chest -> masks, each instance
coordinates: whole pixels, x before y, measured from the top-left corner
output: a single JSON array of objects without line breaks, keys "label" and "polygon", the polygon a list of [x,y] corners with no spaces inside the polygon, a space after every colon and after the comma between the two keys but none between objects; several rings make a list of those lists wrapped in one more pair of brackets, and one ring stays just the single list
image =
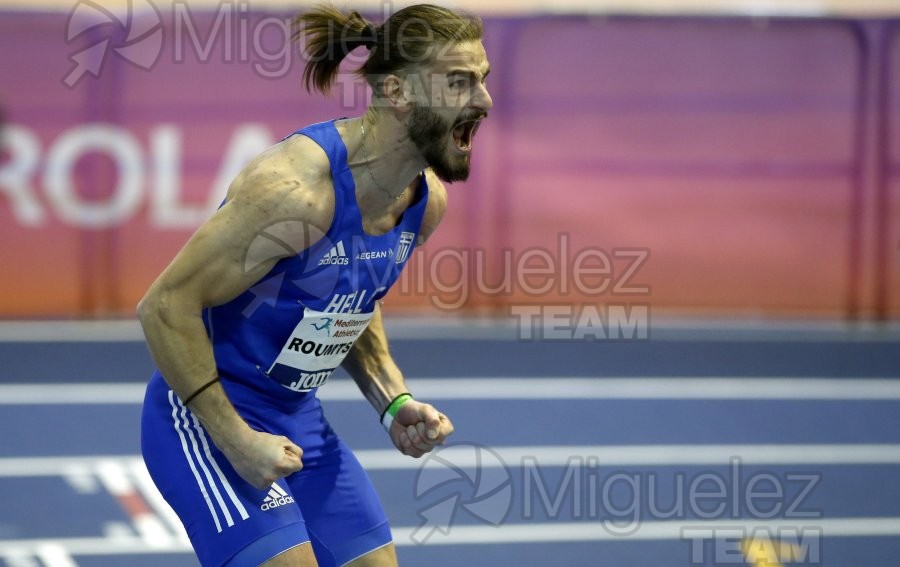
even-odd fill
[{"label": "chest", "polygon": [[414,203],[417,192],[415,183],[408,186],[398,199],[393,199],[386,202],[382,199],[371,196],[356,195],[356,199],[359,204],[359,214],[363,230],[367,235],[376,236],[385,235],[393,230],[403,222],[405,212]]}]

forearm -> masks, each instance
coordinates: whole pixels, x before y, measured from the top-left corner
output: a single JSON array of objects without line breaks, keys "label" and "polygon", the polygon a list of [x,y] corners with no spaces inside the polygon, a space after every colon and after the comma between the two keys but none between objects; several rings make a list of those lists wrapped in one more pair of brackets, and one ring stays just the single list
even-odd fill
[{"label": "forearm", "polygon": [[[218,377],[213,351],[202,321],[200,309],[181,305],[173,305],[163,297],[151,296],[142,301],[138,314],[152,356],[167,383],[181,400],[186,400],[201,388]],[[219,383],[215,383],[190,401],[190,409],[200,420],[205,428],[218,443],[228,442],[249,428],[236,411]]]},{"label": "forearm", "polygon": [[380,415],[396,396],[408,391],[402,373],[390,354],[387,339],[382,322],[380,308],[376,307],[376,311],[365,332],[360,336],[342,364],[353,379],[365,397]]},{"label": "forearm", "polygon": [[200,422],[211,440],[222,452],[240,476],[256,488],[262,490],[270,486],[276,479],[287,476],[302,468],[302,449],[286,437],[252,429],[237,412],[219,381],[212,345],[208,338],[202,319],[202,311],[199,305],[160,296],[158,291],[152,290],[139,306],[138,313],[151,353],[167,383]]},{"label": "forearm", "polygon": [[429,404],[409,398],[399,398],[388,414],[389,420],[385,415],[385,411],[398,396],[409,391],[402,374],[390,354],[379,308],[376,312],[366,330],[360,337],[344,361],[343,366],[350,374],[367,399],[382,418],[382,422],[395,446],[404,454],[417,458],[432,450],[436,446],[442,444],[454,430],[449,418]]}]

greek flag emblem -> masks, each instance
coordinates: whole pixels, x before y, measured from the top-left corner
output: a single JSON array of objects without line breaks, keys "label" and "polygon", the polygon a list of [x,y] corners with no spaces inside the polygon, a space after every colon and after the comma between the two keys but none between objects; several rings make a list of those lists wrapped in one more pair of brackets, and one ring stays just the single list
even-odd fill
[{"label": "greek flag emblem", "polygon": [[405,262],[409,255],[415,237],[415,233],[403,231],[401,234],[399,239],[397,251],[395,255],[395,263],[399,264]]}]

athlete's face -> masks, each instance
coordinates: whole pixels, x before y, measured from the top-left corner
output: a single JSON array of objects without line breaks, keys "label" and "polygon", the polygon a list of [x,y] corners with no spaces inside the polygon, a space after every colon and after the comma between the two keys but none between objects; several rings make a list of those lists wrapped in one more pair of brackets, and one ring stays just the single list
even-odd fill
[{"label": "athlete's face", "polygon": [[467,180],[470,168],[470,156],[476,131],[493,104],[485,83],[486,77],[490,69],[484,49],[480,41],[467,41],[453,44],[446,48],[439,48],[437,59],[431,66],[430,84],[425,85],[425,99],[413,105],[407,127],[409,136],[434,172],[441,179],[448,182]]}]

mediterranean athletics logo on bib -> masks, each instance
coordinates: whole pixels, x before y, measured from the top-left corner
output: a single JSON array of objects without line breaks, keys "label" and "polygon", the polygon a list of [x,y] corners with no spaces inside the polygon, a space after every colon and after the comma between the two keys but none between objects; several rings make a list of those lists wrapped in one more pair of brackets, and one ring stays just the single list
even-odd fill
[{"label": "mediterranean athletics logo on bib", "polygon": [[286,388],[298,392],[305,392],[321,386],[327,381],[334,369],[338,367],[357,339],[366,328],[374,312],[360,313],[325,313],[305,308],[303,317],[288,338],[278,356],[266,373]]},{"label": "mediterranean athletics logo on bib", "polygon": [[403,263],[408,258],[416,233],[403,231],[399,239],[397,250],[395,257],[395,262],[398,264]]}]

